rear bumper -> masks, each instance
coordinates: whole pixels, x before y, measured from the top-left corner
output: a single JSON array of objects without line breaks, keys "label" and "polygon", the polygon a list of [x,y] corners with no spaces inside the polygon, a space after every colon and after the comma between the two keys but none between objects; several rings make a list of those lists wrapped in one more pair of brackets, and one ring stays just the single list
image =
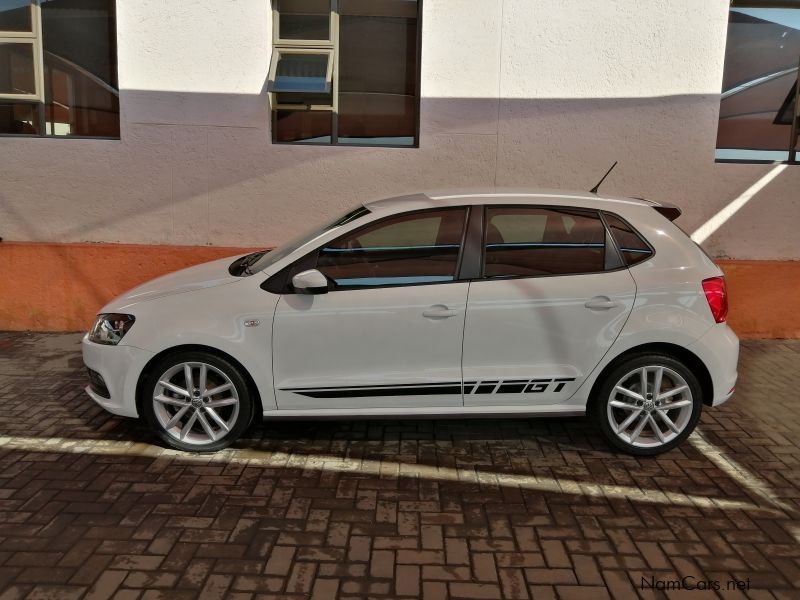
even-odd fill
[{"label": "rear bumper", "polygon": [[739,339],[725,322],[712,326],[707,333],[689,347],[705,364],[710,374],[713,386],[713,397],[711,401],[711,406],[718,406],[732,397],[738,376]]},{"label": "rear bumper", "polygon": [[82,339],[82,347],[83,361],[87,367],[99,374],[106,386],[108,397],[103,396],[90,386],[85,387],[87,394],[104,409],[114,414],[127,417],[138,417],[135,395],[137,383],[141,372],[149,360],[155,355],[151,352],[130,346],[113,346],[98,344],[88,341],[88,335]]}]

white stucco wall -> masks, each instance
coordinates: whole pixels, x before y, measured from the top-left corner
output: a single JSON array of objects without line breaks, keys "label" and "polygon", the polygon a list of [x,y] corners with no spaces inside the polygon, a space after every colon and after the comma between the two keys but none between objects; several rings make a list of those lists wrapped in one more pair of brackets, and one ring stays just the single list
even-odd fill
[{"label": "white stucco wall", "polygon": [[[424,0],[422,69],[421,144],[419,150],[271,145],[265,85],[271,46],[269,0],[196,0],[190,3],[155,0],[117,0],[122,139],[118,141],[0,138],[0,235],[7,240],[84,241],[167,244],[268,245],[279,243],[361,200],[428,189],[481,185],[539,186],[589,189],[615,159],[621,162],[602,191],[669,201],[684,207],[681,227],[692,232],[771,170],[771,166],[714,164],[714,152],[727,20],[727,0],[643,2],[623,0]],[[710,237],[704,246],[714,256],[759,259],[800,259],[800,166],[789,166]]]}]

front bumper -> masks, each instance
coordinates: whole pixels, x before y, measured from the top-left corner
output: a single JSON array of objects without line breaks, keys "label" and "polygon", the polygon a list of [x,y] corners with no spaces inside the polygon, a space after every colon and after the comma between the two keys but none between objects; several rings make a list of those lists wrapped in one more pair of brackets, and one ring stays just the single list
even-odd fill
[{"label": "front bumper", "polygon": [[114,414],[127,417],[138,417],[136,403],[136,389],[140,374],[154,354],[148,351],[131,346],[121,345],[114,346],[98,344],[89,341],[87,333],[82,340],[83,363],[101,377],[107,389],[108,398],[92,390],[92,386],[86,386],[86,393],[104,409]]},{"label": "front bumper", "polygon": [[732,397],[738,376],[739,339],[725,322],[711,327],[709,331],[689,347],[705,364],[711,377],[713,388],[712,406],[718,406]]}]

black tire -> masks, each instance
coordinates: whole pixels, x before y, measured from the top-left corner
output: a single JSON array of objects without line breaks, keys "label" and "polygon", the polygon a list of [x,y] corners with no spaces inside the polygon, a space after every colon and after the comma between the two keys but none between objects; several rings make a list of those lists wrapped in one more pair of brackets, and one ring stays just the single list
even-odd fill
[{"label": "black tire", "polygon": [[[696,376],[684,363],[669,355],[650,353],[628,356],[605,374],[590,402],[588,414],[598,427],[607,441],[614,447],[628,454],[638,456],[651,456],[670,451],[684,441],[694,430],[700,418],[703,404],[702,388]],[[615,386],[624,376],[635,370],[650,366],[662,366],[672,370],[684,379],[691,393],[691,413],[682,430],[673,438],[657,446],[647,447],[632,444],[621,438],[612,428],[609,418],[609,406]],[[648,424],[648,431],[653,435],[652,427]],[[651,437],[652,442],[656,443],[655,437]]]},{"label": "black tire", "polygon": [[[244,432],[252,421],[254,413],[254,402],[245,378],[240,369],[229,361],[212,353],[201,351],[187,351],[167,355],[150,368],[141,387],[141,413],[153,433],[166,445],[175,449],[191,452],[214,452],[225,448],[237,440]],[[234,388],[239,401],[235,421],[230,424],[228,432],[213,441],[206,443],[190,443],[182,441],[165,430],[156,413],[156,404],[154,400],[155,391],[161,377],[171,369],[183,363],[203,363],[221,371],[230,381]],[[196,420],[194,428],[201,431]],[[226,407],[216,409],[221,413]],[[208,421],[216,426],[216,422]]]}]

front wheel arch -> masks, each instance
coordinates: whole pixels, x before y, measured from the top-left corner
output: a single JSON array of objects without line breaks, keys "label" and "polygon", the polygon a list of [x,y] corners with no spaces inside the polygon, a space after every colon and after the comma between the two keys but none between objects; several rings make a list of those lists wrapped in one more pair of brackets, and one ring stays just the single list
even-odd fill
[{"label": "front wheel arch", "polygon": [[229,354],[213,347],[197,344],[186,344],[168,348],[160,352],[151,358],[142,370],[137,381],[136,392],[136,402],[137,414],[142,418],[143,384],[151,372],[153,366],[157,364],[168,355],[196,351],[207,352],[230,362],[239,369],[247,384],[249,393],[254,402],[254,410],[259,411],[255,414],[259,419],[263,418],[263,406],[260,394],[254,380],[248,370],[235,358]]},{"label": "front wheel arch", "polygon": [[664,354],[682,362],[694,373],[700,384],[703,397],[703,403],[707,406],[712,406],[714,395],[713,384],[710,373],[702,360],[689,350],[684,347],[669,343],[650,343],[637,346],[627,350],[615,358],[606,365],[594,380],[587,405],[587,415],[596,400],[598,391],[608,374],[620,365],[634,356],[644,354]]}]

